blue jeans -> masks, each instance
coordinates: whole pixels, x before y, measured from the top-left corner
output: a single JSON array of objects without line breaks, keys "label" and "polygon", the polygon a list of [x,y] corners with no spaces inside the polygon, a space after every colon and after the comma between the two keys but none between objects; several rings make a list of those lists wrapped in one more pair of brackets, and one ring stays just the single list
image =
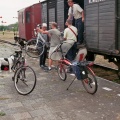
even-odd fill
[{"label": "blue jeans", "polygon": [[75,58],[77,50],[77,47],[76,42],[75,42],[72,47],[71,47],[67,53],[66,58],[71,61],[73,61]]},{"label": "blue jeans", "polygon": [[82,18],[78,18],[80,19],[75,19],[75,26],[78,30],[78,38],[77,42],[81,44],[82,42],[83,44],[84,36],[83,38],[84,27],[84,23],[82,22]]},{"label": "blue jeans", "polygon": [[[42,56],[41,54],[39,60],[39,65],[42,66],[40,65],[45,65],[46,60],[47,56],[47,47],[45,45],[43,53],[42,52]],[[38,41],[38,46],[41,47],[43,46],[40,41],[39,43]],[[40,49],[40,54],[42,51],[42,49]]]}]

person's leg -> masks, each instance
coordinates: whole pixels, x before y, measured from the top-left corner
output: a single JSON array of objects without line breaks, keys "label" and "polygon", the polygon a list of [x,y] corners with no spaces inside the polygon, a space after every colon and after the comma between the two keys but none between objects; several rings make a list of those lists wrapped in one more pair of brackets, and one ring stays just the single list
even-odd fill
[{"label": "person's leg", "polygon": [[[42,55],[40,55],[39,62],[40,67],[42,67],[43,63],[44,51]],[[41,47],[41,45],[39,41],[38,43],[38,47]]]},{"label": "person's leg", "polygon": [[77,27],[78,31],[78,43],[81,43],[79,44],[83,43],[83,36],[84,28],[83,30],[84,26],[82,20],[82,18],[75,20],[75,26]]},{"label": "person's leg", "polygon": [[45,64],[47,56],[47,48],[45,46],[43,58],[43,64],[45,68],[46,65]]},{"label": "person's leg", "polygon": [[68,60],[72,61],[73,59],[73,46],[72,46],[67,53],[66,57],[67,57]]},{"label": "person's leg", "polygon": [[72,48],[72,59],[74,60],[76,56],[77,50],[77,46],[76,42],[75,42]]},{"label": "person's leg", "polygon": [[52,63],[53,63],[52,59],[49,59],[49,67],[51,68]]},{"label": "person's leg", "polygon": [[40,65],[41,68],[43,66],[43,64],[44,52],[40,57],[39,61]]}]

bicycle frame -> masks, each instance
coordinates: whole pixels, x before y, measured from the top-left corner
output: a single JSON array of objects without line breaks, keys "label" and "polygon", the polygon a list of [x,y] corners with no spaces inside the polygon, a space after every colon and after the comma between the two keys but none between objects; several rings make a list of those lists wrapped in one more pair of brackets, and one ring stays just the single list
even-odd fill
[{"label": "bicycle frame", "polygon": [[14,63],[12,67],[12,69],[14,72],[16,68],[18,63],[20,63],[20,67],[24,65],[25,65],[25,61],[23,57],[22,56],[22,51],[15,51],[16,54],[14,56],[15,58]]}]

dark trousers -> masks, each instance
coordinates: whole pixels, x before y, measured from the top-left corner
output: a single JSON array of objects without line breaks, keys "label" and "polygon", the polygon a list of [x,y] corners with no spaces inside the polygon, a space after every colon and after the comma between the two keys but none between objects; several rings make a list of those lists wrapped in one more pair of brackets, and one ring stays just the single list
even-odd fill
[{"label": "dark trousers", "polygon": [[78,41],[77,42],[81,44],[82,43],[83,43],[84,38],[83,34],[84,30],[84,23],[82,22],[82,18],[78,18],[80,19],[75,19],[75,26],[78,30]]},{"label": "dark trousers", "polygon": [[73,61],[75,58],[77,50],[77,48],[76,41],[71,48],[69,50],[66,56],[67,59],[71,61]]},{"label": "dark trousers", "polygon": [[43,54],[40,56],[40,66],[43,65],[45,65],[46,60],[47,56],[47,47],[45,46]]}]

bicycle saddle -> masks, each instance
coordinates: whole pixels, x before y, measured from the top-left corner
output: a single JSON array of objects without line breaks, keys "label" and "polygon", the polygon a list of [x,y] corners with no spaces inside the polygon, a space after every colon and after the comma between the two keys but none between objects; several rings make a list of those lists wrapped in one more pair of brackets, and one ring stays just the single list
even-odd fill
[{"label": "bicycle saddle", "polygon": [[15,53],[22,53],[22,51],[15,51]]}]

